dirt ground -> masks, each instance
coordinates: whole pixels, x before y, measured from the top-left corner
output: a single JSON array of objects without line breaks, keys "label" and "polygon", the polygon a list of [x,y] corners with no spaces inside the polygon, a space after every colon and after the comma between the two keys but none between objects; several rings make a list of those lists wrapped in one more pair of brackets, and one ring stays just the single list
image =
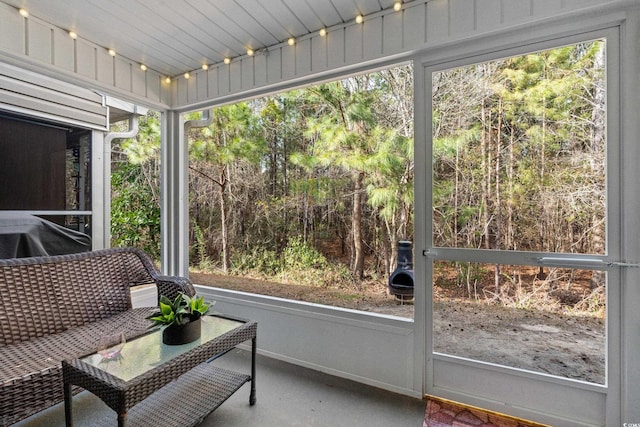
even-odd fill
[{"label": "dirt ground", "polygon": [[[434,306],[434,329],[433,333],[434,351],[467,358],[574,379],[605,384],[605,321],[601,317],[575,316],[545,311],[518,309],[470,302],[460,298],[449,298],[437,297]],[[409,318],[413,318],[414,304],[401,304],[381,286],[368,286],[352,291],[286,284],[234,276],[193,272],[189,275],[194,283],[279,297]]]}]

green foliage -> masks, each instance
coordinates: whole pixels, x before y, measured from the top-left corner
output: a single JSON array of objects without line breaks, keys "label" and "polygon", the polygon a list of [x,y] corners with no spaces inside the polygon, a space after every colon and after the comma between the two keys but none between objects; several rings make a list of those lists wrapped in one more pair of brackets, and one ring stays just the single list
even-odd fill
[{"label": "green foliage", "polygon": [[254,246],[248,251],[235,251],[232,257],[232,269],[236,274],[240,274],[247,272],[259,273],[261,275],[274,276],[282,270],[282,261],[278,254],[275,250],[271,250],[261,246]]},{"label": "green foliage", "polygon": [[124,163],[113,169],[112,176],[111,225],[111,233],[112,245],[117,247],[132,246],[142,249],[154,257],[158,257],[160,253],[160,208],[151,189],[146,183],[141,164],[131,163]]},{"label": "green foliage", "polygon": [[206,303],[203,297],[190,297],[183,293],[179,293],[173,301],[163,295],[159,299],[159,312],[153,314],[147,318],[155,323],[152,326],[173,324],[182,325],[199,318],[208,312],[213,303]]},{"label": "green foliage", "polygon": [[327,260],[317,249],[305,242],[299,237],[294,237],[289,240],[287,245],[284,250],[283,255],[284,261],[283,266],[285,270],[302,269],[325,269],[328,265]]}]

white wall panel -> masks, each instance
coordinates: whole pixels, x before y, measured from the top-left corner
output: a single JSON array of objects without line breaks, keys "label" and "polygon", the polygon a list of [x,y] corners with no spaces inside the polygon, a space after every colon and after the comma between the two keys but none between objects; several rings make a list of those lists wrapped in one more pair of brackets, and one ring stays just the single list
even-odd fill
[{"label": "white wall panel", "polygon": [[25,52],[25,18],[19,15],[16,9],[6,5],[4,3],[0,3],[0,51],[5,50],[13,53],[24,54]]},{"label": "white wall panel", "polygon": [[202,70],[195,74],[196,80],[196,93],[198,99],[205,99],[209,96],[208,81],[208,70]]},{"label": "white wall panel", "polygon": [[199,72],[191,73],[193,77],[186,79],[187,91],[187,102],[192,103],[198,101],[197,84]]},{"label": "white wall panel", "polygon": [[532,0],[511,0],[507,2],[503,2],[503,17],[504,23],[515,24],[528,21],[532,16]]},{"label": "white wall panel", "polygon": [[344,56],[346,64],[353,64],[361,62],[364,58],[363,51],[363,31],[361,25],[345,27],[344,32],[345,37],[344,42],[345,55]]},{"label": "white wall panel", "polygon": [[311,61],[312,72],[321,72],[327,70],[328,65],[327,41],[326,37],[310,37]]},{"label": "white wall panel", "polygon": [[280,46],[277,48],[271,49],[268,51],[266,68],[267,80],[268,83],[274,83],[282,81],[282,54]]},{"label": "white wall panel", "polygon": [[89,79],[95,79],[97,71],[96,66],[97,62],[96,57],[97,53],[96,48],[93,44],[90,44],[83,40],[77,40],[76,45],[76,50],[78,58],[84,58],[83,60],[76,63],[76,69],[78,74]]},{"label": "white wall panel", "polygon": [[124,59],[120,57],[114,57],[114,64],[115,65],[114,72],[115,74],[114,79],[116,87],[125,91],[130,91],[132,85],[131,80],[132,75],[131,72],[132,65],[129,61]]},{"label": "white wall panel", "polygon": [[270,55],[270,50],[264,53],[266,54],[256,56],[254,59],[254,72],[255,70],[254,81],[256,86],[264,86],[267,82],[267,67],[268,55]]},{"label": "white wall panel", "polygon": [[282,78],[285,80],[294,78],[296,75],[296,46],[287,46],[280,47],[281,56],[282,70],[281,68]]},{"label": "white wall panel", "polygon": [[232,64],[226,65],[221,66],[218,71],[218,95],[223,96],[229,94],[231,89],[230,77],[232,70]]},{"label": "white wall panel", "polygon": [[310,39],[304,39],[292,46],[283,47],[283,51],[290,47],[295,53],[295,75],[306,75],[312,72],[312,66],[311,51],[312,45]]},{"label": "white wall panel", "polygon": [[53,65],[70,72],[75,72],[75,41],[65,32],[56,28],[52,32],[53,38],[52,51],[53,49]]},{"label": "white wall panel", "polygon": [[[402,24],[405,11],[389,15],[382,17],[382,32],[383,36],[382,43],[383,41],[382,52],[401,52],[403,45],[403,26]],[[422,13],[423,17],[424,13]]]},{"label": "white wall panel", "polygon": [[114,82],[115,77],[114,68],[115,58],[108,54],[108,51],[104,49],[97,49],[96,51],[97,81],[102,84],[106,86],[112,86],[116,83]]},{"label": "white wall panel", "polygon": [[229,64],[230,71],[229,76],[229,88],[231,93],[236,93],[242,90],[242,76],[244,65],[250,58],[243,58],[238,61],[234,61]]},{"label": "white wall panel", "polygon": [[257,344],[259,352],[289,362],[411,396],[421,397],[420,385],[416,387],[413,375],[413,324],[410,320],[376,315],[329,307],[195,285],[197,293],[206,299],[216,301],[213,311],[244,318],[250,318],[258,322]]},{"label": "white wall panel", "polygon": [[370,58],[372,59],[380,57],[383,53],[382,47],[383,45],[383,36],[382,17],[377,17],[368,20],[361,25],[363,36],[363,54],[365,58]]},{"label": "white wall panel", "polygon": [[[450,19],[455,17],[455,21],[450,21],[448,24],[449,28],[449,36],[454,38],[464,36],[475,31],[476,29],[476,7],[475,0],[471,1],[467,0],[449,0],[449,8],[448,15]],[[455,25],[451,23],[455,22]]]},{"label": "white wall panel", "polygon": [[403,11],[402,32],[403,30],[403,44],[405,49],[417,49],[423,46],[426,41],[427,41],[426,36],[429,26],[426,20],[428,3],[414,6],[408,7]]},{"label": "white wall panel", "polygon": [[[475,0],[476,6],[476,28],[478,32],[482,32],[489,31],[494,28],[499,27],[502,21],[502,0]],[[561,4],[556,0],[551,0],[551,2]]]},{"label": "white wall panel", "polygon": [[30,20],[28,24],[29,26],[29,35],[28,48],[29,56],[44,63],[51,64],[53,63],[52,52],[52,31],[49,25],[46,25],[37,20]]},{"label": "white wall panel", "polygon": [[532,15],[538,17],[551,16],[555,15],[563,11],[564,7],[564,3],[556,0],[533,0]]},{"label": "white wall panel", "polygon": [[255,73],[255,57],[247,57],[241,61],[242,68],[240,77],[241,79],[240,84],[240,89],[245,90],[255,87],[255,81],[254,77]]},{"label": "white wall panel", "polygon": [[449,38],[449,2],[446,0],[434,0],[426,3],[426,42],[431,45],[433,45],[447,41]]},{"label": "white wall panel", "polygon": [[222,66],[211,67],[207,72],[207,78],[208,82],[207,87],[207,93],[208,97],[216,97],[219,95],[219,91],[218,87],[219,83],[219,74],[222,69],[226,69],[226,65],[220,65]]},{"label": "white wall panel", "polygon": [[325,38],[327,43],[328,57],[328,63],[329,69],[333,69],[341,67],[345,65],[345,29],[339,29],[328,33]]},{"label": "white wall panel", "polygon": [[131,69],[132,75],[131,80],[131,84],[132,92],[137,95],[142,97],[146,97],[146,83],[147,73],[139,68],[139,66],[134,66],[132,65]]}]

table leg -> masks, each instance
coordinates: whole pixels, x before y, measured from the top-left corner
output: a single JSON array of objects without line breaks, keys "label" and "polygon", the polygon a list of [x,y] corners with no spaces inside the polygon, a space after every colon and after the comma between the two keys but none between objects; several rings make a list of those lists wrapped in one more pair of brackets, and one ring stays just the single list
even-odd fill
[{"label": "table leg", "polygon": [[128,424],[126,423],[127,413],[125,412],[123,413],[119,413],[118,416],[118,427],[124,427]]},{"label": "table leg", "polygon": [[73,411],[72,410],[72,387],[70,383],[64,382],[63,388],[64,394],[64,403],[65,419],[65,423],[66,427],[73,427],[72,415]]},{"label": "table leg", "polygon": [[250,405],[254,405],[256,402],[256,388],[255,384],[256,366],[256,350],[257,346],[256,337],[252,338],[252,351],[251,374],[251,384],[250,401]]}]

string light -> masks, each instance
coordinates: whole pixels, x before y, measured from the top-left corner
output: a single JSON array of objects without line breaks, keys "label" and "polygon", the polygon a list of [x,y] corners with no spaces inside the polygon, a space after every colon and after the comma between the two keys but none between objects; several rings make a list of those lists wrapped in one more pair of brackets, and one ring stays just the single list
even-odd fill
[{"label": "string light", "polygon": [[295,39],[292,37],[288,39],[288,44],[289,46],[293,46],[295,43]]},{"label": "string light", "polygon": [[207,70],[209,69],[209,65],[207,64],[203,64],[202,67],[202,69],[206,71]]},{"label": "string light", "polygon": [[25,9],[24,8],[20,8],[19,11],[19,13],[22,17],[27,18],[29,16],[29,12]]},{"label": "string light", "polygon": [[227,57],[225,57],[224,60],[224,64],[226,64],[227,65],[231,63],[231,58]]},{"label": "string light", "polygon": [[145,64],[141,64],[140,67],[140,68],[142,71],[146,71],[147,70],[147,66]]},{"label": "string light", "polygon": [[359,24],[363,23],[364,19],[365,18],[361,15],[357,15],[355,19],[355,21],[358,25]]},{"label": "string light", "polygon": [[184,78],[187,79],[191,78],[190,77],[190,73],[189,72],[185,72],[184,74]]},{"label": "string light", "polygon": [[68,33],[71,38],[75,40],[76,38],[77,40],[78,34],[73,31],[69,31],[69,33]]},{"label": "string light", "polygon": [[250,48],[248,49],[247,50],[247,55],[249,56],[253,56],[254,54],[254,50]]},{"label": "string light", "polygon": [[327,35],[327,31],[326,28],[321,28],[323,29],[320,29],[319,34],[322,38],[323,37]]},{"label": "string light", "polygon": [[113,49],[108,49],[108,52],[110,56],[115,57],[116,55],[116,51]]},{"label": "string light", "polygon": [[171,82],[171,78],[170,77],[166,77],[165,79],[165,83],[168,84],[172,83]]},{"label": "string light", "polygon": [[394,11],[400,11],[402,8],[402,2],[400,1],[396,1],[393,6]]}]

